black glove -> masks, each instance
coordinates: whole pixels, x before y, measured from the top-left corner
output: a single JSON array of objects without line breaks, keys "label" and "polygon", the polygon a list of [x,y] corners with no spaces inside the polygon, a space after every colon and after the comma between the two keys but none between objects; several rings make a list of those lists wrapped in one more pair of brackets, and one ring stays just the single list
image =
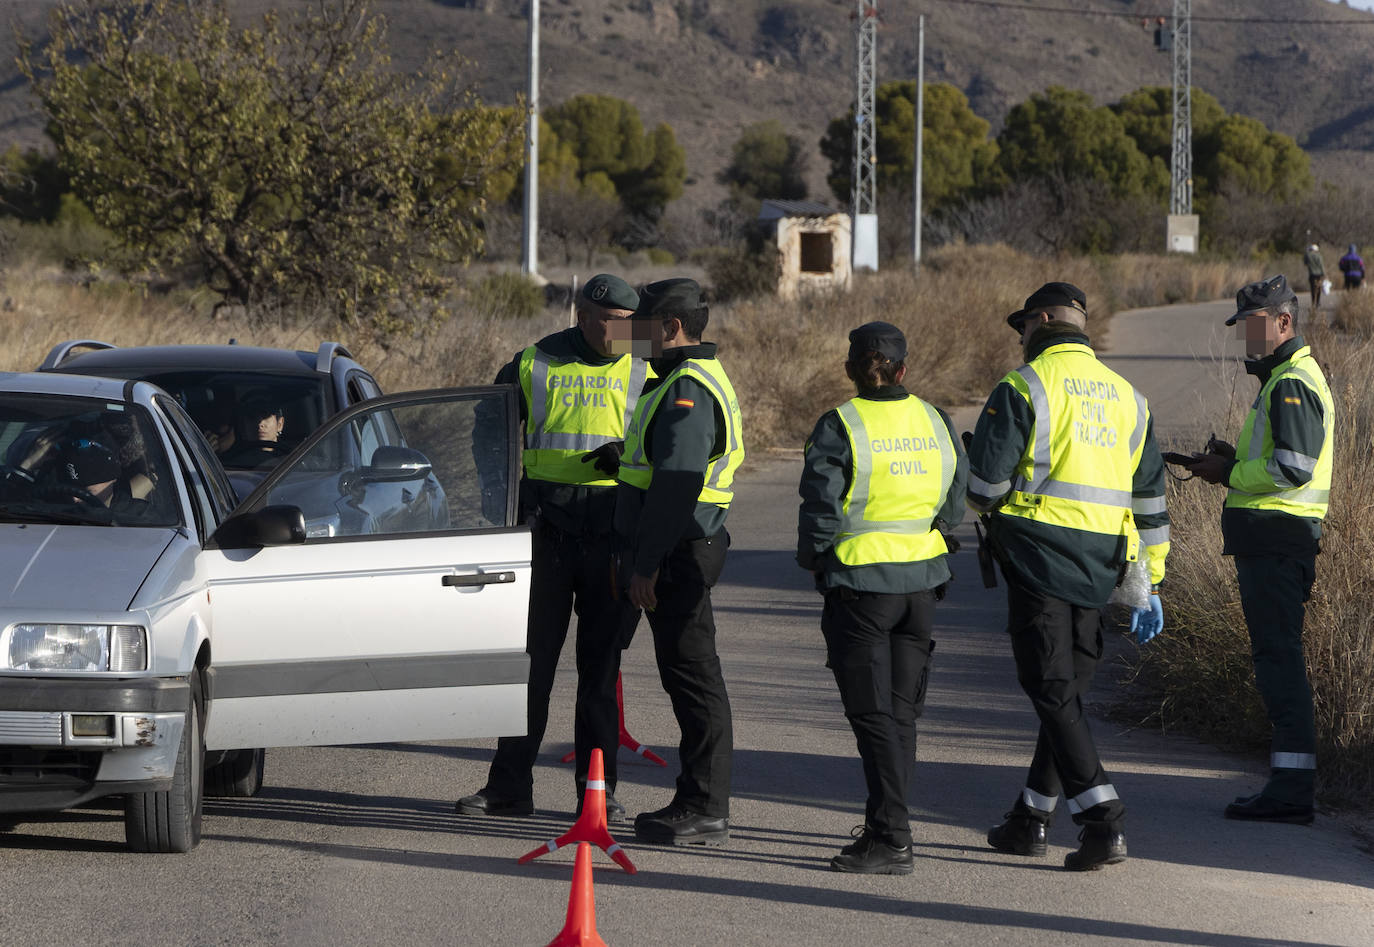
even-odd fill
[{"label": "black glove", "polygon": [[961,435],[961,440],[966,453],[971,449],[971,447],[973,440],[973,433],[965,430]]},{"label": "black glove", "polygon": [[952,554],[959,552],[961,545],[960,541],[952,534],[944,533],[942,535],[949,553]]},{"label": "black glove", "polygon": [[596,469],[613,478],[618,475],[620,461],[624,448],[623,441],[613,441],[605,444],[583,455],[580,460],[584,463],[592,462]]}]

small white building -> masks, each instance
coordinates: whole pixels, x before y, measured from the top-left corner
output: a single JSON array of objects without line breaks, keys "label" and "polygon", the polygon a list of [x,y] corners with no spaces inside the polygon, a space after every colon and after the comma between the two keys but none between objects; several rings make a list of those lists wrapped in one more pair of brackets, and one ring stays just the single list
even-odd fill
[{"label": "small white building", "polygon": [[779,257],[779,278],[777,294],[782,299],[794,299],[802,294],[815,291],[847,290],[851,282],[851,224],[850,217],[816,201],[770,200],[762,201],[758,219],[761,225],[772,228]]}]

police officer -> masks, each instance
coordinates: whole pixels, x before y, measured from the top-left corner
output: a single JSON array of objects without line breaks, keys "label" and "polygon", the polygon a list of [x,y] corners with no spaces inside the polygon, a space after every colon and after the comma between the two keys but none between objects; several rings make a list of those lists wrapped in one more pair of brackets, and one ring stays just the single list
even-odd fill
[{"label": "police officer", "polygon": [[672,801],[662,809],[640,813],[635,820],[636,838],[648,843],[719,846],[728,841],[730,784],[733,741],[731,713],[716,647],[710,591],[722,572],[729,539],[724,525],[732,497],[732,480],[744,457],[742,422],[737,396],[716,355],[716,344],[700,341],[710,314],[697,283],[689,279],[669,279],[644,286],[633,319],[634,344],[650,357],[656,378],[647,384],[626,433],[614,519],[628,601],[648,614],[660,677],[681,730],[679,749],[681,767]]},{"label": "police officer", "polygon": [[1020,334],[1027,364],[1005,375],[986,403],[971,440],[968,501],[975,510],[989,513],[989,532],[1008,586],[1009,633],[1020,682],[1041,720],[1038,740],[1025,785],[1004,821],[987,834],[992,848],[1026,856],[1046,854],[1046,831],[1062,795],[1080,831],[1081,848],[1067,855],[1063,864],[1070,870],[1093,869],[1125,860],[1124,807],[1099,760],[1082,703],[1103,649],[1099,614],[1129,561],[1147,555],[1153,587],[1149,605],[1137,609],[1133,624],[1142,643],[1160,631],[1164,619],[1158,595],[1169,544],[1163,467],[1145,398],[1123,378],[1097,360],[1086,334],[1086,297],[1077,286],[1055,281],[1042,286],[1006,321]]},{"label": "police officer", "polygon": [[577,301],[577,326],[545,337],[522,351],[496,375],[496,382],[519,384],[524,437],[521,506],[532,527],[532,573],[527,639],[530,668],[527,735],[501,738],[484,788],[457,801],[457,812],[472,815],[525,815],[533,813],[533,766],[546,728],[550,693],[572,611],[578,616],[576,655],[578,674],[574,735],[579,808],[593,747],[603,749],[608,818],[623,819],[624,809],[614,797],[619,736],[616,688],[621,649],[633,632],[635,613],[613,594],[611,544],[616,474],[625,428],[647,376],[646,362],[611,352],[618,332],[628,336],[628,318],[639,301],[634,289],[618,277],[602,273],[587,281]]},{"label": "police officer", "polygon": [[1237,294],[1237,311],[1225,323],[1239,326],[1247,345],[1246,371],[1259,377],[1261,388],[1234,448],[1215,439],[1189,468],[1206,482],[1224,484],[1228,490],[1222,514],[1223,554],[1234,556],[1243,612],[1249,629],[1256,681],[1273,728],[1270,778],[1260,793],[1238,798],[1225,809],[1226,818],[1307,824],[1314,819],[1315,745],[1314,707],[1302,646],[1304,604],[1311,593],[1324,516],[1327,512],[1333,465],[1334,402],[1322,371],[1297,331],[1298,301],[1283,275],[1245,285]]},{"label": "police officer", "polygon": [[825,598],[821,628],[845,712],[856,737],[868,793],[864,821],[854,841],[829,862],[832,870],[870,874],[909,874],[913,865],[907,796],[916,753],[916,721],[923,707],[932,643],[934,607],[950,578],[944,532],[962,521],[968,463],[947,415],[904,389],[906,341],[897,326],[873,321],[852,331],[845,370],[858,395],[820,418],[806,446],[801,485],[797,563],[812,572]]}]

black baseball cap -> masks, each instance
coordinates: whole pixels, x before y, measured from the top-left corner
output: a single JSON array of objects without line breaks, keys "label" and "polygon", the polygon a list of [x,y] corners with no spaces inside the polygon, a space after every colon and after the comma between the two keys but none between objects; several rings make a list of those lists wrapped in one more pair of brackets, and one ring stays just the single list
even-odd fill
[{"label": "black baseball cap", "polygon": [[114,452],[102,442],[88,438],[80,438],[67,445],[60,455],[56,471],[57,478],[66,483],[83,487],[115,480],[120,476],[122,468]]},{"label": "black baseball cap", "polygon": [[1236,293],[1237,311],[1225,321],[1225,325],[1232,326],[1243,316],[1275,307],[1285,302],[1297,300],[1296,293],[1290,288],[1284,275],[1281,274],[1247,284]]},{"label": "black baseball cap", "polygon": [[1007,324],[1015,330],[1020,331],[1020,322],[1026,318],[1032,310],[1058,306],[1073,308],[1086,314],[1086,296],[1080,288],[1067,282],[1051,282],[1043,285],[1026,299],[1021,309],[1007,316]]},{"label": "black baseball cap", "polygon": [[580,293],[583,300],[605,309],[619,309],[633,311],[639,306],[639,296],[627,282],[616,276],[609,274],[599,274],[589,279],[584,285]]},{"label": "black baseball cap", "polygon": [[874,321],[853,329],[848,336],[850,344],[848,357],[852,362],[870,352],[875,352],[892,361],[903,361],[907,352],[906,340],[901,330],[892,324],[880,321]]}]

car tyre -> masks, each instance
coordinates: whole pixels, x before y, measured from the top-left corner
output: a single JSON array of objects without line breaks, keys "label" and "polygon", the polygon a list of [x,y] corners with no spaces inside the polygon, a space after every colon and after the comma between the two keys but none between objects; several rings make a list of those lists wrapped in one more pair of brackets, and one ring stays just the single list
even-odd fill
[{"label": "car tyre", "polygon": [[245,798],[255,796],[262,789],[265,764],[265,749],[241,749],[233,753],[230,758],[219,764],[208,768],[205,777],[205,795],[213,797],[232,797]]},{"label": "car tyre", "polygon": [[177,755],[171,789],[163,791],[126,794],[125,799],[125,819],[126,841],[132,851],[162,853],[189,852],[200,842],[203,808],[204,757],[202,700],[199,673],[191,674],[192,691],[190,705]]}]

